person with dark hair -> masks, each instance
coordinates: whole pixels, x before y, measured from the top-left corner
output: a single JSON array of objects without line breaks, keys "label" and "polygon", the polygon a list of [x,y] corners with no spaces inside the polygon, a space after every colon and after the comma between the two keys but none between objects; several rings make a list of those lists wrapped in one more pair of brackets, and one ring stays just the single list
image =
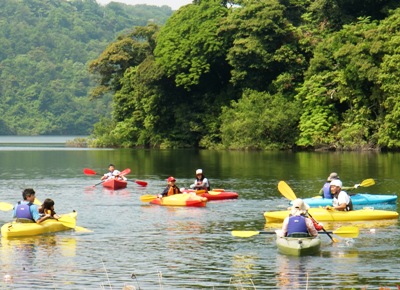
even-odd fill
[{"label": "person with dark hair", "polygon": [[101,180],[106,180],[115,178],[118,179],[123,180],[127,180],[127,178],[123,176],[120,176],[120,171],[116,169],[114,164],[109,164],[109,168],[108,166],[109,172],[105,173],[101,178]]},{"label": "person with dark hair", "polygon": [[24,222],[34,222],[39,223],[45,220],[47,218],[40,217],[40,215],[37,207],[34,203],[35,197],[35,192],[32,188],[28,188],[23,190],[22,194],[23,200],[18,202],[15,206],[13,212],[13,218],[17,218],[17,221]]},{"label": "person with dark hair", "polygon": [[204,176],[203,171],[202,169],[197,169],[196,172],[196,179],[194,183],[190,185],[190,188],[196,190],[202,190],[209,191],[210,189],[210,184],[207,178]]},{"label": "person with dark hair", "polygon": [[43,203],[39,208],[38,210],[41,215],[41,217],[47,217],[44,219],[43,220],[51,218],[58,220],[61,217],[57,215],[54,209],[55,202],[52,199],[48,198],[46,199],[45,199]]}]

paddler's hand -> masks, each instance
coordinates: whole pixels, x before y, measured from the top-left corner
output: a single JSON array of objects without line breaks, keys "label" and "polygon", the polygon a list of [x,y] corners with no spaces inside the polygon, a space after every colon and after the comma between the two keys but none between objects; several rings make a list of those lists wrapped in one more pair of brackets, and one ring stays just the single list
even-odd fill
[{"label": "paddler's hand", "polygon": [[361,185],[359,184],[355,184],[354,187],[356,189]]},{"label": "paddler's hand", "polygon": [[330,206],[326,206],[325,209],[328,210],[334,210],[334,208]]}]

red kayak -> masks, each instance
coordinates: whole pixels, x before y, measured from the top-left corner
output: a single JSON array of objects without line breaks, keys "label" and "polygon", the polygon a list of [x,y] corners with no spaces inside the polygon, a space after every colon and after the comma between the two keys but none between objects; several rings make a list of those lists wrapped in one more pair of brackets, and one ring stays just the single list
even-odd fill
[{"label": "red kayak", "polygon": [[213,190],[206,192],[200,191],[202,190],[197,191],[191,190],[186,190],[183,192],[196,192],[198,196],[205,197],[206,197],[208,201],[213,200],[220,200],[233,199],[237,199],[238,197],[238,193],[234,192],[226,191],[223,189],[213,189]]},{"label": "red kayak", "polygon": [[115,179],[112,178],[107,180],[102,183],[103,187],[110,189],[116,190],[119,189],[126,188],[127,186],[127,181],[123,180]]}]

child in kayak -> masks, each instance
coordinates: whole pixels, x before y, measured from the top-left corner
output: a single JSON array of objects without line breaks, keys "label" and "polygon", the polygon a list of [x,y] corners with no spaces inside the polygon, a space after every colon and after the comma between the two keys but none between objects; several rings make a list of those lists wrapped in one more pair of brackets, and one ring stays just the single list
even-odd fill
[{"label": "child in kayak", "polygon": [[115,165],[113,164],[109,164],[109,168],[108,166],[109,172],[104,174],[101,178],[101,180],[116,179],[123,180],[127,180],[127,178],[122,175],[121,177],[120,173],[121,173],[119,170],[115,169]]},{"label": "child in kayak", "polygon": [[197,169],[196,172],[196,179],[194,183],[190,185],[190,188],[196,190],[205,190],[206,192],[210,190],[210,185],[208,180],[204,175],[202,169]]},{"label": "child in kayak", "polygon": [[41,215],[42,218],[44,218],[43,220],[51,218],[58,220],[61,217],[57,215],[54,209],[54,206],[55,204],[53,200],[49,198],[46,198],[43,203],[39,208],[38,210]]},{"label": "child in kayak", "polygon": [[168,184],[161,194],[157,196],[160,198],[165,197],[163,196],[168,196],[176,194],[182,193],[179,188],[175,185],[176,180],[174,177],[170,176],[167,180]]}]

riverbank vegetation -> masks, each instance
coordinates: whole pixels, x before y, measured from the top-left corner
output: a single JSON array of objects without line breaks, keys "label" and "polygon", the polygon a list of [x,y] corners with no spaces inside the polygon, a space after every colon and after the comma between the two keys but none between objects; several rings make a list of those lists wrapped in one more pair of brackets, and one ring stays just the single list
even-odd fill
[{"label": "riverbank vegetation", "polygon": [[109,93],[113,95],[112,118],[105,118],[96,124],[89,142],[90,146],[109,147],[157,147],[164,148],[187,147],[265,150],[272,149],[384,150],[396,150],[400,148],[400,126],[397,118],[400,114],[400,59],[399,55],[400,5],[398,1],[390,0],[377,1],[369,0],[260,0],[238,1],[202,0],[183,7],[173,14],[163,26],[151,25],[136,28],[109,44],[102,54],[91,62],[90,70],[97,78],[97,87],[90,93],[93,100]]},{"label": "riverbank vegetation", "polygon": [[97,4],[95,0],[26,0],[22,1],[12,0],[1,0],[0,6],[0,135],[87,135],[91,133],[94,125],[103,116],[109,115],[111,96],[107,95],[92,103],[87,96],[91,88],[95,85],[87,69],[87,63],[98,56],[102,50],[120,34],[135,26],[144,26],[150,23],[163,24],[173,12],[170,8],[144,5],[130,6],[114,2],[104,7]]}]

